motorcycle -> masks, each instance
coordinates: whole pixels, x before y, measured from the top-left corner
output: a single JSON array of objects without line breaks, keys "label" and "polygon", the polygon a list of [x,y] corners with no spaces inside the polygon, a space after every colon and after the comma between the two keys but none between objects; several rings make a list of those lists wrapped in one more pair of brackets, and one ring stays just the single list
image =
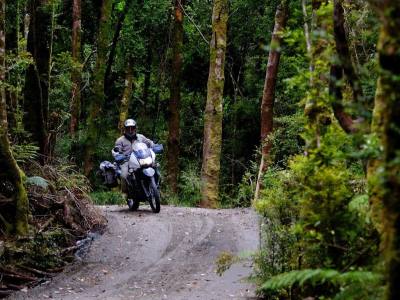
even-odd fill
[{"label": "motorcycle", "polygon": [[128,162],[128,175],[126,180],[128,191],[128,205],[131,210],[137,210],[141,201],[148,201],[153,212],[158,214],[160,211],[160,191],[159,189],[161,178],[160,174],[158,170],[158,165],[155,160],[156,156],[156,153],[161,153],[163,150],[163,146],[159,144],[154,145],[150,150],[145,143],[138,142],[133,144],[133,149]]},{"label": "motorcycle", "polygon": [[158,163],[156,163],[156,154],[163,152],[163,145],[159,144],[155,144],[150,150],[145,143],[138,142],[133,145],[132,152],[129,157],[121,154],[116,156],[114,165],[106,161],[101,163],[100,166],[107,185],[110,186],[115,182],[108,183],[109,174],[114,172],[116,177],[120,177],[120,180],[124,180],[120,175],[120,171],[117,165],[124,163],[128,160],[128,175],[125,180],[126,180],[128,199],[128,203],[129,209],[133,211],[137,210],[141,202],[149,202],[151,208],[154,213],[160,213],[160,204],[161,198],[159,189],[161,180],[161,176],[158,169]]}]

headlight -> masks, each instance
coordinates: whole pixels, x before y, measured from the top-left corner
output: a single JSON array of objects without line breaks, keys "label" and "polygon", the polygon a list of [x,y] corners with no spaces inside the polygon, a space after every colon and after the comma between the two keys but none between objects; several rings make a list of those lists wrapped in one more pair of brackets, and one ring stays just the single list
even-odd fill
[{"label": "headlight", "polygon": [[152,159],[151,157],[146,157],[148,158],[140,159],[139,160],[139,164],[142,166],[148,166],[152,165],[153,160]]}]

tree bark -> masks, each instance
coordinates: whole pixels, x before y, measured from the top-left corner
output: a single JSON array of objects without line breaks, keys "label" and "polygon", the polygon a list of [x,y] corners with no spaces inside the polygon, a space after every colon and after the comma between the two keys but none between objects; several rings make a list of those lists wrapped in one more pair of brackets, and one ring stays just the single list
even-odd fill
[{"label": "tree bark", "polygon": [[78,130],[80,113],[81,111],[81,70],[82,72],[81,63],[81,25],[82,13],[81,0],[73,0],[72,13],[72,59],[74,63],[71,75],[72,86],[71,105],[71,121],[70,125],[69,132],[71,136],[75,136],[76,131]]},{"label": "tree bark", "polygon": [[261,140],[262,146],[261,150],[262,154],[256,188],[255,195],[255,199],[258,199],[260,189],[262,188],[262,179],[268,167],[268,158],[271,148],[271,143],[268,139],[273,130],[273,112],[275,96],[275,90],[279,65],[281,53],[282,34],[286,24],[288,13],[288,5],[286,0],[283,0],[277,7],[275,18],[275,23],[271,40],[269,56],[261,105]]},{"label": "tree bark", "polygon": [[[15,217],[13,221],[13,230],[18,235],[27,235],[28,231],[28,215],[29,211],[28,198],[23,183],[24,174],[19,168],[15,160],[12,155],[8,138],[7,129],[7,117],[5,93],[4,85],[0,89],[0,180],[8,180],[13,186],[15,190],[14,196],[15,210]],[[0,0],[0,81],[4,83],[5,77],[5,0]]]},{"label": "tree bark", "polygon": [[115,57],[117,44],[119,39],[120,35],[127,11],[128,11],[132,2],[132,0],[127,0],[124,8],[119,14],[112,41],[110,51],[107,62],[107,67],[105,73],[105,93],[108,94],[108,87],[112,86],[111,73],[112,65],[113,65]]},{"label": "tree bark", "polygon": [[125,86],[122,99],[121,100],[119,116],[119,123],[118,127],[121,133],[121,135],[124,131],[124,121],[129,118],[128,117],[129,109],[129,105],[132,93],[133,87],[133,67],[132,58],[130,58],[127,66],[125,78]]},{"label": "tree bark", "polygon": [[330,72],[329,93],[333,98],[333,102],[332,105],[334,114],[340,125],[343,130],[347,133],[353,133],[357,131],[354,127],[354,122],[350,115],[345,112],[343,104],[342,105],[343,95],[339,83],[343,77],[343,71],[342,67],[336,64],[332,64]]},{"label": "tree bark", "polygon": [[70,132],[70,136],[75,136],[76,132],[78,129],[80,116],[81,106],[81,74],[82,70],[81,65],[81,0],[73,0],[73,9],[72,16],[73,20],[72,29],[72,59],[74,64],[72,70],[71,78],[72,84],[71,109]]},{"label": "tree bark", "polygon": [[[6,5],[5,16],[5,22],[14,23],[6,31],[6,38],[7,42],[6,47],[6,51],[14,52],[17,56],[19,53],[19,7],[20,5],[19,0],[15,0],[15,5]],[[18,98],[18,84],[17,79],[13,78],[14,72],[8,72],[8,76],[7,81],[12,86],[6,87],[5,94],[6,92],[7,112],[7,119],[9,128],[9,132],[17,127],[17,120]]]},{"label": "tree bark", "polygon": [[95,67],[93,73],[92,98],[91,96],[89,107],[89,112],[87,120],[87,129],[88,127],[87,138],[85,143],[84,166],[84,174],[89,175],[93,168],[93,157],[95,153],[95,149],[101,127],[101,121],[100,123],[101,113],[105,100],[104,89],[105,71],[106,65],[110,26],[110,19],[112,0],[102,0],[101,13],[99,24],[99,29],[97,39],[97,55]]},{"label": "tree bark", "polygon": [[383,150],[381,155],[371,160],[368,171],[368,177],[371,203],[373,211],[378,211],[377,215],[381,217],[380,222],[382,226],[382,247],[384,254],[387,281],[385,299],[389,300],[400,299],[400,291],[398,287],[400,280],[400,165],[400,86],[399,82],[400,74],[400,30],[400,2],[396,0],[370,1],[377,5],[377,9],[380,14],[382,25],[378,45],[380,73],[375,99],[375,105],[373,114],[372,131],[382,144]]},{"label": "tree bark", "polygon": [[24,108],[25,112],[24,125],[32,135],[33,139],[38,143],[43,161],[48,154],[48,135],[47,131],[48,109],[49,66],[50,52],[49,48],[50,34],[49,30],[51,21],[51,15],[45,7],[47,4],[47,0],[30,0],[29,4],[30,18],[30,24],[28,36],[27,50],[32,54],[34,64],[29,66],[26,72],[25,90],[24,97]]},{"label": "tree bark", "polygon": [[146,68],[144,72],[144,81],[142,99],[142,106],[139,108],[140,112],[141,119],[145,119],[146,115],[146,109],[148,101],[150,88],[151,78],[152,67],[153,55],[153,49],[151,44],[151,38],[147,45],[146,56]]},{"label": "tree bark", "polygon": [[331,66],[330,87],[330,93],[333,97],[333,108],[334,114],[343,130],[347,133],[355,133],[357,130],[354,125],[354,121],[352,117],[344,111],[344,107],[342,103],[343,97],[340,86],[338,86],[338,82],[343,79],[343,70],[352,89],[354,101],[357,103],[362,103],[363,94],[359,78],[352,62],[345,27],[344,10],[342,4],[342,0],[334,0],[334,10],[333,14],[334,26],[334,34],[336,50],[338,57],[338,61]]},{"label": "tree bark", "polygon": [[345,29],[345,25],[344,10],[342,4],[343,0],[334,0],[334,33],[337,55],[338,53],[339,63],[342,67],[353,92],[353,97],[356,103],[361,103],[363,98],[363,93],[360,81],[357,72],[356,72],[352,61]]},{"label": "tree bark", "polygon": [[204,117],[204,130],[203,153],[201,180],[201,191],[202,197],[200,205],[203,207],[209,207],[213,208],[217,207],[219,198],[219,185],[220,163],[222,136],[222,108],[224,84],[225,79],[224,72],[225,58],[227,39],[227,27],[229,4],[229,0],[214,0],[212,19],[212,36],[210,44],[210,64],[207,91],[207,99]]},{"label": "tree bark", "polygon": [[174,19],[173,39],[172,70],[170,88],[169,115],[169,129],[167,155],[167,166],[168,182],[171,189],[172,193],[176,194],[178,191],[179,157],[180,149],[180,112],[181,90],[182,57],[183,37],[183,10],[184,0],[175,0]]}]

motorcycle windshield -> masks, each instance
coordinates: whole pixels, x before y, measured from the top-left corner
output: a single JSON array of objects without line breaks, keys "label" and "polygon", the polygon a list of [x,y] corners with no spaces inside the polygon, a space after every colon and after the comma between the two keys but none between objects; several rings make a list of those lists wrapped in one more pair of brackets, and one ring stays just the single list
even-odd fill
[{"label": "motorcycle windshield", "polygon": [[138,158],[136,159],[144,159],[148,157],[151,157],[151,152],[149,148],[148,148],[146,144],[142,143],[136,143],[138,144],[134,145],[133,150],[134,155]]}]

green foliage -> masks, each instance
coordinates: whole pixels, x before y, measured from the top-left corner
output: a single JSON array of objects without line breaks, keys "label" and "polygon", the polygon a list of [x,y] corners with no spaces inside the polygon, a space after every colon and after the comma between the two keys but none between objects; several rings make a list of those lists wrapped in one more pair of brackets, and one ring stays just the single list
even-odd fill
[{"label": "green foliage", "polygon": [[120,192],[110,191],[105,191],[101,192],[92,192],[90,195],[92,199],[94,204],[99,205],[125,205],[126,203],[125,199],[124,198]]},{"label": "green foliage", "polygon": [[265,189],[263,190],[259,201],[255,202],[255,208],[262,215],[261,229],[261,250],[255,259],[256,264],[255,269],[255,273],[261,282],[273,275],[296,268],[298,264],[299,249],[294,245],[297,241],[293,228],[299,214],[299,209],[296,202],[293,198],[293,187],[296,183],[295,179],[290,171],[270,168],[265,175],[264,180]]},{"label": "green foliage", "polygon": [[[262,250],[256,260],[256,273],[259,281],[264,282],[273,276],[282,273],[305,268],[332,268],[345,269],[358,263],[372,264],[377,251],[376,233],[369,222],[369,207],[365,193],[365,181],[359,167],[349,159],[355,150],[351,139],[347,136],[335,125],[330,125],[320,140],[319,148],[308,149],[307,156],[297,155],[290,159],[287,169],[282,170],[270,168],[264,178],[265,189],[261,196],[260,201],[256,203],[256,208],[263,217],[262,234]],[[276,296],[280,292],[278,288],[267,294]],[[303,135],[309,141],[308,133],[306,130]],[[302,291],[296,291],[300,295],[307,295]],[[351,290],[347,287],[342,290]]]},{"label": "green foliage", "polygon": [[200,172],[196,166],[188,164],[185,169],[181,171],[181,175],[179,179],[178,185],[179,191],[179,199],[171,198],[171,202],[169,199],[167,203],[176,204],[182,206],[197,206],[201,199],[201,195],[200,191],[201,183]]},{"label": "green foliage", "polygon": [[[62,52],[56,54],[52,62],[53,64],[51,70],[50,77],[51,83],[49,93],[49,99],[50,107],[51,111],[55,112],[60,115],[61,119],[58,123],[61,123],[61,120],[65,121],[69,115],[69,105],[71,89],[72,89],[71,74],[73,67],[76,67],[72,59],[70,52]],[[52,124],[53,129],[56,125],[61,125],[59,124]]]},{"label": "green foliage", "polygon": [[269,138],[272,144],[271,155],[271,160],[273,164],[279,167],[286,167],[288,162],[289,158],[297,154],[300,154],[303,150],[304,142],[301,137],[301,135],[304,130],[304,126],[305,122],[303,114],[295,114],[293,115],[285,116],[276,118],[275,123],[275,128],[273,133]]},{"label": "green foliage", "polygon": [[238,261],[238,258],[236,256],[229,252],[223,251],[225,252],[220,253],[216,261],[217,268],[216,273],[220,276],[222,276],[224,272],[230,268],[232,264],[233,264]]},{"label": "green foliage", "polygon": [[38,233],[28,241],[24,240],[20,240],[15,242],[11,242],[6,244],[5,250],[4,254],[0,257],[0,265],[5,263],[16,266],[23,265],[27,266],[29,265],[35,268],[43,270],[50,269],[56,269],[65,265],[65,262],[58,246],[61,245],[68,244],[72,236],[67,232],[59,228],[56,228],[42,233]]},{"label": "green foliage", "polygon": [[[263,284],[260,288],[264,293],[270,294],[282,293],[282,290],[287,290],[299,287],[313,286],[314,287],[321,286],[325,289],[324,294],[328,294],[328,298],[323,299],[370,299],[379,299],[382,295],[382,291],[381,286],[384,278],[380,274],[367,271],[351,271],[343,273],[332,269],[303,269],[305,270],[293,271],[277,275],[271,278]],[[319,293],[315,291],[310,291],[310,296],[314,296]]]},{"label": "green foliage", "polygon": [[30,160],[34,160],[38,157],[38,153],[39,147],[33,144],[12,144],[11,146],[11,150],[13,154],[14,157],[18,163],[26,163]]}]

